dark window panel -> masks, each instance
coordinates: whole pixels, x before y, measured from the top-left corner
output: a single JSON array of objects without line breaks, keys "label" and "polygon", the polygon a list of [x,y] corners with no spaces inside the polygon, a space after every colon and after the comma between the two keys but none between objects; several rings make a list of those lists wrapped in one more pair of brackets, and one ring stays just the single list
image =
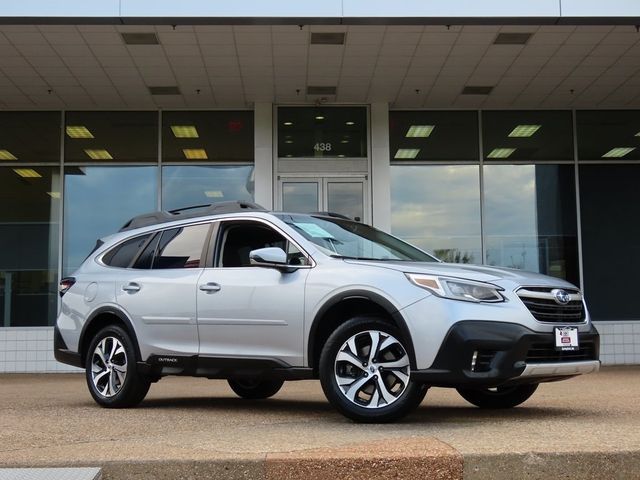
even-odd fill
[{"label": "dark window panel", "polygon": [[107,253],[103,258],[105,264],[113,267],[122,268],[128,268],[139,251],[145,244],[151,235],[149,234],[146,235],[138,236],[124,242]]},{"label": "dark window panel", "polygon": [[484,160],[501,161],[558,161],[574,159],[573,149],[572,118],[570,111],[482,111]]},{"label": "dark window panel", "polygon": [[25,163],[29,162],[48,163],[60,163],[60,134],[61,112],[0,112],[0,162],[8,161]]},{"label": "dark window panel", "polygon": [[577,285],[579,281],[574,165],[484,165],[485,204],[485,245],[488,264],[537,272],[565,279]]},{"label": "dark window panel", "polygon": [[254,162],[254,113],[250,111],[182,111],[180,112],[163,112],[163,142],[162,153],[164,162],[175,162],[188,163],[214,161],[235,162]]},{"label": "dark window panel", "polygon": [[57,309],[58,226],[60,183],[58,167],[25,167],[31,176],[25,177],[18,174],[15,168],[7,167],[0,168],[0,307],[0,326],[34,326],[53,325]]},{"label": "dark window panel", "polygon": [[367,110],[363,107],[280,107],[278,111],[278,156],[282,158],[361,158],[367,156]]},{"label": "dark window panel", "polygon": [[578,154],[579,160],[597,160],[601,161],[632,160],[640,160],[640,110],[619,110],[617,111],[578,111],[576,120],[577,124]]},{"label": "dark window panel", "polygon": [[640,165],[580,165],[580,189],[583,262],[586,302],[593,320],[640,320],[640,297],[637,291],[637,271],[640,264],[640,191],[637,186],[640,182]]},{"label": "dark window panel", "polygon": [[157,167],[149,166],[133,166],[117,167],[113,166],[91,167],[65,167],[65,205],[63,259],[63,271],[65,275],[72,273],[82,262],[93,247],[97,239],[116,232],[131,218],[137,215],[157,210]]},{"label": "dark window panel", "polygon": [[478,114],[474,111],[463,111],[459,112],[445,111],[391,111],[389,115],[390,131],[390,151],[391,161],[399,162],[410,160],[452,161],[478,161]]},{"label": "dark window panel", "polygon": [[67,112],[65,118],[65,162],[74,163],[142,162],[157,162],[158,156],[158,112]]},{"label": "dark window panel", "polygon": [[441,260],[456,263],[482,263],[481,244],[480,213],[479,167],[474,165],[445,166],[435,165],[392,165],[391,170],[391,212],[392,233],[397,236],[425,250],[433,252]]}]

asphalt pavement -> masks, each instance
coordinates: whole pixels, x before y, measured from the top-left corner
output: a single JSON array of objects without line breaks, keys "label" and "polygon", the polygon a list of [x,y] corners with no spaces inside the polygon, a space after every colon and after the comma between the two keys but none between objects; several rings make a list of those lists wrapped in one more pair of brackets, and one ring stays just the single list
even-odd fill
[{"label": "asphalt pavement", "polygon": [[165,378],[153,385],[145,401],[137,408],[122,410],[101,409],[91,400],[82,374],[0,375],[0,467],[102,466],[104,479],[242,478],[247,479],[286,478],[415,478],[416,472],[429,472],[430,478],[501,479],[539,479],[640,478],[640,366],[603,368],[600,373],[542,385],[530,400],[521,406],[507,411],[485,411],[467,404],[454,390],[431,388],[419,409],[398,423],[383,425],[359,425],[341,416],[326,402],[318,381],[290,382],[271,400],[250,401],[237,398],[224,381],[174,377]]}]

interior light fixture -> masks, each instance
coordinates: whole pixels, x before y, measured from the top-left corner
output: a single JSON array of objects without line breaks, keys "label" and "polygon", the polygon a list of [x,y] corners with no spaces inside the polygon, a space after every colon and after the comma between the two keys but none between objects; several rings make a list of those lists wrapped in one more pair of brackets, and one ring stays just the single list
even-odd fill
[{"label": "interior light fixture", "polygon": [[61,197],[61,196],[60,192],[52,191],[48,192],[46,192],[49,196],[55,199],[60,199]]},{"label": "interior light fixture", "polygon": [[420,149],[398,149],[394,156],[395,159],[413,159],[417,156],[420,151]]},{"label": "interior light fixture", "polygon": [[293,124],[293,122],[289,121],[287,121],[282,124],[285,126],[292,126]]},{"label": "interior light fixture", "polygon": [[205,149],[182,149],[183,153],[186,159],[201,160],[205,160],[209,158]]},{"label": "interior light fixture", "polygon": [[499,158],[497,159],[508,158],[517,149],[513,148],[494,148],[487,156],[487,158]]},{"label": "interior light fixture", "polygon": [[285,141],[284,143],[288,144],[292,144],[294,143],[293,140],[288,140],[290,139],[286,140]]},{"label": "interior light fixture", "polygon": [[633,136],[637,137],[640,137],[640,131]]},{"label": "interior light fixture", "polygon": [[71,138],[77,139],[81,139],[94,138],[94,135],[84,126],[66,126],[66,134]]},{"label": "interior light fixture", "polygon": [[206,197],[211,198],[223,198],[224,196],[223,192],[219,190],[214,190],[212,191],[205,191],[204,193]]},{"label": "interior light fixture", "polygon": [[0,150],[0,160],[18,160],[12,153],[7,150]]},{"label": "interior light fixture", "polygon": [[176,138],[199,138],[199,135],[195,126],[189,125],[171,125],[171,129],[173,133]]},{"label": "interior light fixture", "polygon": [[347,121],[346,120],[345,125],[350,126],[356,125],[355,124],[355,122],[351,121]]},{"label": "interior light fixture", "polygon": [[338,157],[341,158],[345,158],[345,155],[343,154],[339,154]]},{"label": "interior light fixture", "polygon": [[436,125],[412,125],[408,130],[405,137],[412,138],[426,138],[430,136]]},{"label": "interior light fixture", "polygon": [[324,120],[325,118],[324,116],[320,115],[314,117],[316,118],[314,119],[319,120]]},{"label": "interior light fixture", "polygon": [[602,158],[621,158],[625,156],[629,153],[633,151],[637,147],[617,147],[610,150],[604,154],[603,153]]},{"label": "interior light fixture", "polygon": [[13,169],[15,173],[24,178],[40,178],[43,176],[42,175],[33,169],[25,168],[20,168],[18,169]]},{"label": "interior light fixture", "polygon": [[107,150],[103,149],[85,149],[84,151],[88,157],[92,159],[93,160],[110,160],[114,158],[111,155]]},{"label": "interior light fixture", "polygon": [[346,139],[342,139],[340,143],[344,144],[348,144],[349,142],[350,141]]},{"label": "interior light fixture", "polygon": [[528,124],[530,125],[518,125],[509,133],[508,137],[530,137],[538,131],[541,127],[541,125],[534,125]]}]

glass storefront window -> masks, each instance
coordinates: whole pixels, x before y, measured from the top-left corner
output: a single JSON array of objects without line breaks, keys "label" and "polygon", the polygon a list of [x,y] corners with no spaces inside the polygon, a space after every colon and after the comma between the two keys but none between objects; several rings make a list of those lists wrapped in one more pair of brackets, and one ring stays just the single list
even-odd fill
[{"label": "glass storefront window", "polygon": [[254,169],[252,165],[242,166],[169,166],[163,167],[162,182],[162,209],[171,210],[191,206],[208,204],[225,201],[253,201],[254,195]]},{"label": "glass storefront window", "polygon": [[90,252],[99,238],[116,232],[132,217],[140,214],[157,210],[157,167],[150,166],[102,167],[65,167],[65,178],[63,271],[65,276],[76,270]]},{"label": "glass storefront window", "polygon": [[578,160],[617,161],[640,160],[640,111],[625,110],[617,111],[576,111],[578,150]]},{"label": "glass storefront window", "polygon": [[640,320],[640,297],[637,290],[636,278],[640,261],[640,191],[638,187],[640,180],[640,164],[631,165],[580,165],[580,184],[581,220],[583,264],[586,300],[593,320]]},{"label": "glass storefront window", "polygon": [[237,162],[254,162],[254,120],[252,111],[181,111],[179,112],[163,112],[162,116],[163,130],[162,158],[163,162],[173,162],[188,163],[214,161]]},{"label": "glass storefront window", "polygon": [[0,112],[0,162],[16,162],[25,163],[29,162],[40,163],[60,163],[60,132],[61,112]]},{"label": "glass storefront window", "polygon": [[392,233],[397,236],[425,250],[432,252],[439,258],[447,262],[462,263],[482,263],[481,244],[480,213],[479,166],[451,166],[429,165],[424,166],[394,165],[391,168],[391,213]]},{"label": "glass storefront window", "polygon": [[57,306],[59,211],[60,207],[60,181],[58,168],[37,166],[28,167],[0,167],[0,195],[3,199],[0,203],[0,320],[0,327],[19,326],[35,326],[52,325],[55,319]]},{"label": "glass storefront window", "polygon": [[426,160],[433,161],[478,161],[478,114],[474,111],[462,112],[448,111],[391,111],[389,115],[390,150],[392,161]]},{"label": "glass storefront window", "polygon": [[552,161],[573,160],[573,136],[572,117],[570,111],[482,111],[484,160],[500,162],[513,161],[540,161],[547,160]]},{"label": "glass storefront window", "polygon": [[574,165],[484,165],[485,207],[485,243],[487,264],[514,268],[541,273],[565,279],[575,284],[579,284]]},{"label": "glass storefront window", "polygon": [[278,156],[282,158],[362,158],[367,156],[367,110],[363,107],[280,107],[278,111],[278,123],[277,127],[278,139]]},{"label": "glass storefront window", "polygon": [[158,112],[67,112],[65,116],[65,163],[104,163],[135,162],[142,163],[146,162],[157,163],[158,159]]}]

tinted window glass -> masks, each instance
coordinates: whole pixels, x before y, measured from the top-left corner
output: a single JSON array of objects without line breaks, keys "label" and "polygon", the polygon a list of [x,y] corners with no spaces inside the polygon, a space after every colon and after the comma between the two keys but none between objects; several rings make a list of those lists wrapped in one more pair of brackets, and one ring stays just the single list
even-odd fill
[{"label": "tinted window glass", "polygon": [[161,234],[156,234],[154,238],[150,241],[139,256],[135,263],[133,267],[137,269],[150,269],[152,266],[154,256]]},{"label": "tinted window glass", "polygon": [[60,159],[60,129],[61,117],[60,112],[0,112],[0,156],[3,161],[22,162],[37,162],[58,163]]},{"label": "tinted window glass", "polygon": [[129,112],[67,112],[65,130],[65,161],[83,163],[134,162],[158,162],[158,112]]},{"label": "tinted window glass", "polygon": [[431,251],[441,260],[452,263],[482,263],[481,242],[479,169],[478,165],[456,165],[452,166],[432,165],[391,165],[391,217],[392,233],[420,248]]},{"label": "tinted window glass", "polygon": [[514,268],[541,273],[565,279],[575,284],[579,283],[574,165],[547,165],[485,165],[484,170],[485,200],[485,228],[486,264]]},{"label": "tinted window glass", "polygon": [[572,117],[570,111],[490,111],[482,113],[484,159],[489,160],[499,161],[512,160],[574,160],[573,151]]},{"label": "tinted window glass", "polygon": [[413,111],[396,111],[389,113],[390,152],[392,161],[428,160],[437,161],[478,161],[478,112]]},{"label": "tinted window glass", "polygon": [[599,160],[603,161],[630,160],[640,160],[640,112],[632,110],[623,111],[577,111],[577,127],[578,155],[580,160]]},{"label": "tinted window glass", "polygon": [[583,260],[586,302],[593,320],[638,320],[640,316],[640,298],[637,287],[638,268],[640,262],[640,191],[637,187],[640,182],[640,165],[584,165],[579,167]]},{"label": "tinted window glass", "polygon": [[278,157],[289,157],[334,158],[367,157],[367,113],[364,107],[283,107],[278,109]]},{"label": "tinted window glass", "polygon": [[122,243],[113,249],[103,257],[103,262],[107,265],[120,268],[128,268],[140,249],[144,246],[145,242],[149,239],[150,235],[144,235],[135,237]]},{"label": "tinted window glass", "polygon": [[254,152],[254,142],[253,111],[187,111],[179,112],[163,112],[162,118],[163,124],[163,141],[162,148],[163,162],[201,162],[212,161],[253,162]]},{"label": "tinted window glass", "polygon": [[209,224],[191,226],[172,229],[163,232],[153,265],[154,269],[197,268],[199,267],[204,244],[209,228]]}]

